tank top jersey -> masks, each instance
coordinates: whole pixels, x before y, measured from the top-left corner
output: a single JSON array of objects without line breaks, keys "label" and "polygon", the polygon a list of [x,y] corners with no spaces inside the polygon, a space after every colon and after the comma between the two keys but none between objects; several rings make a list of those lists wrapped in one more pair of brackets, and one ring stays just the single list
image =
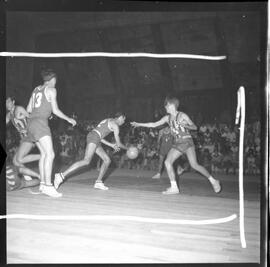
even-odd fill
[{"label": "tank top jersey", "polygon": [[171,131],[171,132],[175,138],[186,138],[191,137],[191,135],[188,129],[184,128],[178,121],[178,118],[181,113],[182,112],[178,112],[175,119],[172,119],[170,115],[169,116],[169,124]]},{"label": "tank top jersey", "polygon": [[27,134],[26,128],[27,124],[27,123],[26,119],[19,119],[15,118],[14,113],[11,113],[10,111],[10,119],[12,123],[19,133],[21,138],[26,136]]},{"label": "tank top jersey", "polygon": [[93,131],[97,132],[99,135],[101,139],[102,139],[112,132],[112,130],[110,129],[108,124],[110,119],[106,119],[102,121],[101,121]]},{"label": "tank top jersey", "polygon": [[47,119],[51,116],[52,110],[51,103],[49,102],[48,101],[45,95],[45,89],[48,87],[39,86],[35,88],[32,94],[33,101],[32,104],[32,111],[30,115],[30,119],[34,118],[38,118]]}]

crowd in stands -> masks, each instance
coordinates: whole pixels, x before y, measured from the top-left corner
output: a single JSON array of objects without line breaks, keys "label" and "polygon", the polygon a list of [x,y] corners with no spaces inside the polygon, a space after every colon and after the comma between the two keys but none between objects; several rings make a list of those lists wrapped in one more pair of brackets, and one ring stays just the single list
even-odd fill
[{"label": "crowd in stands", "polygon": [[[232,174],[236,174],[238,170],[239,130],[237,126],[229,127],[229,125],[222,123],[205,123],[198,126],[198,130],[191,132],[195,144],[198,161],[207,168],[210,173]],[[112,160],[111,167],[115,168],[136,169],[150,170],[157,171],[159,154],[157,140],[160,129],[134,128],[127,123],[121,127],[120,138],[125,145],[135,145],[139,150],[139,155],[134,161],[127,158],[125,151],[122,150],[116,153],[110,148],[104,145],[104,147]],[[56,157],[55,162],[61,166],[68,165],[83,158],[86,144],[86,134],[97,125],[97,122],[89,121],[76,121],[79,123],[73,128],[66,125],[62,127],[51,127],[52,131],[55,153]],[[260,175],[260,123],[258,119],[256,122],[246,124],[244,146],[244,173],[250,175]],[[8,156],[8,161],[10,162],[19,143],[19,138],[13,126],[8,126],[6,136],[6,149]],[[178,163],[186,170],[189,171],[190,167],[187,161],[183,155]],[[90,168],[100,168],[100,159],[96,155],[90,165]],[[109,135],[108,141],[113,141],[113,135]]]}]

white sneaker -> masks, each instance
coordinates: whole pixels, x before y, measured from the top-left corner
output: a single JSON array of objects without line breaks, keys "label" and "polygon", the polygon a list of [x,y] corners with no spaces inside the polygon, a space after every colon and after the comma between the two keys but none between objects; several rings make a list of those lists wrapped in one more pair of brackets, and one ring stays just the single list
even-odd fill
[{"label": "white sneaker", "polygon": [[212,183],[211,183],[213,188],[215,192],[216,193],[220,193],[221,191],[221,185],[219,181],[217,180],[216,180]]},{"label": "white sneaker", "polygon": [[160,179],[161,176],[160,173],[155,174],[152,178],[153,179]]},{"label": "white sneaker", "polygon": [[167,190],[162,192],[162,194],[167,194],[165,195],[174,194],[179,194],[179,189],[176,187],[170,187],[168,188],[167,189]]},{"label": "white sneaker", "polygon": [[109,188],[105,186],[103,182],[96,182],[94,186],[95,189],[108,190]]},{"label": "white sneaker", "polygon": [[24,179],[27,181],[31,181],[32,179],[32,177],[28,175],[23,175]]},{"label": "white sneaker", "polygon": [[43,193],[49,196],[57,198],[58,197],[62,197],[62,193],[57,192],[53,185],[43,185],[42,193]]},{"label": "white sneaker", "polygon": [[55,189],[59,189],[58,188],[60,185],[64,180],[64,178],[62,173],[57,173],[55,174],[54,185]]}]

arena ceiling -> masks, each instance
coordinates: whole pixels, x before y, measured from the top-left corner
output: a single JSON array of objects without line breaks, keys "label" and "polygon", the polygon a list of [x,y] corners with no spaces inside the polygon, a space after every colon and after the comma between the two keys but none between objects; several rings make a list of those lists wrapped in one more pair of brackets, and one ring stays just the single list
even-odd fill
[{"label": "arena ceiling", "polygon": [[[228,60],[231,78],[235,75],[255,87],[258,83],[258,63],[260,59],[261,35],[260,12],[237,12],[232,12],[7,12],[7,51],[38,52],[94,52],[98,51],[119,52],[185,53],[212,55],[226,54]],[[116,60],[114,62],[103,60],[92,60],[89,64],[88,60],[76,60],[71,59],[55,63],[60,69],[61,75],[66,77],[70,81],[62,86],[76,87],[78,91],[85,92],[89,91],[89,95],[111,95],[116,93],[123,94],[127,89],[131,95],[136,92],[140,94],[158,92],[163,94],[162,90],[172,87],[182,90],[199,90],[231,87],[225,80],[224,70],[217,64],[207,64],[207,62],[182,62],[171,60],[166,63],[159,63],[148,61],[134,60],[129,62]],[[17,87],[17,94],[29,90],[29,83],[33,84],[33,63],[14,58],[8,60],[8,73],[17,73],[16,79],[13,74],[7,75],[7,91]],[[41,66],[45,61],[37,62]],[[25,94],[21,93],[22,99]]]}]

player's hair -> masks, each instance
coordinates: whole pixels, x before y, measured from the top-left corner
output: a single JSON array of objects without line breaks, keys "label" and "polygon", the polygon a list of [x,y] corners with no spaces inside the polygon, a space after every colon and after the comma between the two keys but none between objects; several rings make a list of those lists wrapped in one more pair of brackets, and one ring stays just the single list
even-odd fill
[{"label": "player's hair", "polygon": [[164,105],[165,106],[168,104],[174,104],[175,108],[178,109],[179,105],[179,100],[175,97],[168,96],[165,98]]},{"label": "player's hair", "polygon": [[126,117],[124,113],[122,112],[116,112],[114,116],[116,118],[122,117],[120,116]]},{"label": "player's hair", "polygon": [[42,70],[41,73],[42,78],[44,82],[49,81],[53,78],[57,78],[57,76],[55,72],[51,69],[44,69],[46,70]]},{"label": "player's hair", "polygon": [[11,96],[7,96],[6,99],[6,100],[10,99],[10,100],[15,102],[15,97]]}]

